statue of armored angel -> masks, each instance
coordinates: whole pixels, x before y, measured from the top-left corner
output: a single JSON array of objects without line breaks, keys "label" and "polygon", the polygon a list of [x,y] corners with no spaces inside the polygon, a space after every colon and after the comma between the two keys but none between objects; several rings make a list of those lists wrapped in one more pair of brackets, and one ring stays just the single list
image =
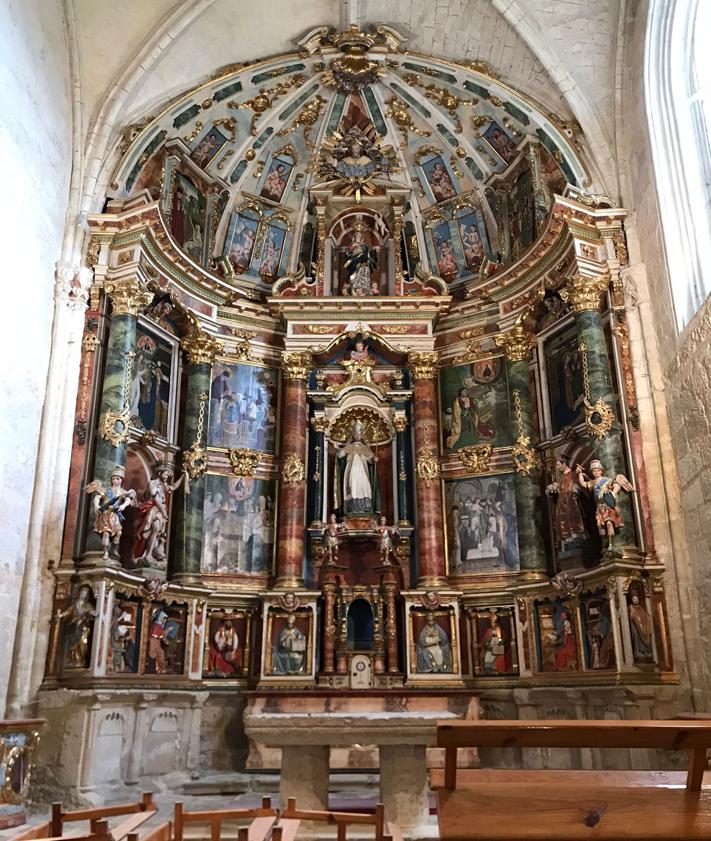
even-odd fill
[{"label": "statue of armored angel", "polygon": [[617,499],[621,490],[632,493],[636,490],[627,478],[622,474],[618,474],[613,478],[605,476],[602,463],[595,458],[590,464],[590,468],[593,478],[589,479],[581,465],[577,465],[576,470],[580,486],[592,492],[596,507],[596,522],[601,536],[607,536],[608,543],[607,551],[612,549],[616,532],[623,526],[623,521],[617,506]]}]

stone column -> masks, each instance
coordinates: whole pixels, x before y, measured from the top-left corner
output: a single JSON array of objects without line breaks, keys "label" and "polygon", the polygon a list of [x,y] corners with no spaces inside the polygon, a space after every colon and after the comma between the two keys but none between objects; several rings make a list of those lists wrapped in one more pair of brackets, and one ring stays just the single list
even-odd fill
[{"label": "stone column", "polygon": [[313,484],[313,506],[311,528],[317,528],[323,525],[322,517],[323,513],[324,475],[325,443],[325,433],[328,423],[325,417],[315,417],[310,421],[314,436],[314,465],[311,477]]},{"label": "stone column", "polygon": [[[616,410],[616,397],[613,390],[610,364],[602,317],[599,311],[601,299],[608,289],[609,279],[608,275],[593,277],[574,275],[561,292],[574,311],[583,368],[586,424],[590,433],[594,454],[603,464],[604,475],[611,476],[625,472],[625,458],[620,426]],[[632,506],[629,496],[623,492],[617,498],[617,508],[624,522],[617,539],[624,544],[635,544]]]},{"label": "stone column", "polygon": [[[112,302],[112,317],[107,347],[100,407],[99,426],[94,461],[94,476],[108,486],[114,466],[125,467],[130,419],[129,406],[136,338],[137,314],[151,302],[153,295],[137,277],[118,280],[107,280],[103,288]],[[101,536],[95,533],[90,525],[86,543],[87,549],[92,552],[101,551]],[[108,563],[119,564],[114,558]]]},{"label": "stone column", "polygon": [[527,331],[518,322],[514,328],[496,339],[496,344],[504,349],[507,363],[508,382],[514,433],[513,459],[518,528],[520,570],[536,577],[545,577],[547,569],[545,545],[543,537],[542,500],[539,456],[535,449],[535,435],[529,374],[529,358],[531,349],[535,343],[535,336]]},{"label": "stone column", "polygon": [[279,789],[281,809],[285,809],[289,798],[294,798],[298,809],[323,811],[328,809],[330,758],[330,747],[326,745],[314,745],[301,744],[283,746]]},{"label": "stone column", "polygon": [[[410,836],[408,829],[420,828],[430,823],[429,808],[429,788],[425,745],[388,745],[380,745],[380,793],[384,808],[386,820],[398,824],[404,831],[406,836]],[[419,837],[416,833],[412,833],[413,837]]]},{"label": "stone column", "polygon": [[174,533],[175,543],[170,554],[170,578],[185,584],[199,583],[203,535],[203,520],[207,458],[206,449],[211,370],[215,357],[222,350],[222,344],[196,325],[190,333],[182,339],[181,346],[186,355],[186,396],[182,438],[183,450],[183,465],[189,476],[189,493],[182,487],[176,498],[175,528]]},{"label": "stone column", "polygon": [[408,502],[407,473],[406,467],[407,463],[407,448],[408,444],[406,432],[408,421],[405,415],[397,415],[394,419],[393,424],[396,431],[396,457],[398,514],[399,526],[411,526]]},{"label": "stone column", "polygon": [[294,587],[303,586],[303,566],[306,494],[304,458],[306,453],[308,416],[307,399],[307,381],[312,365],[311,353],[305,352],[283,352],[283,389],[281,425],[281,459],[282,465],[279,498],[279,519],[276,587]]},{"label": "stone column", "polygon": [[438,407],[436,385],[438,355],[435,351],[410,353],[409,366],[414,387],[413,405],[416,458],[417,491],[418,587],[431,587],[446,585],[445,570],[444,525],[440,476]]}]

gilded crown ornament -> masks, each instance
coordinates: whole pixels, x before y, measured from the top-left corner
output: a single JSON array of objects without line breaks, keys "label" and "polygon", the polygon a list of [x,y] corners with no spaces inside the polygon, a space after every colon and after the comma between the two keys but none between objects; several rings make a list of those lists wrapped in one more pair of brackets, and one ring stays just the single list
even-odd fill
[{"label": "gilded crown ornament", "polygon": [[216,356],[222,351],[223,347],[221,342],[200,328],[197,320],[195,320],[191,332],[181,340],[181,345],[187,356],[188,360],[191,364],[212,364]]},{"label": "gilded crown ornament", "polygon": [[521,361],[528,359],[530,352],[536,341],[536,336],[524,328],[520,320],[517,320],[513,328],[505,333],[496,337],[495,340],[497,347],[503,348],[507,360],[512,362]]},{"label": "gilded crown ornament", "polygon": [[368,34],[361,31],[356,24],[351,24],[349,28],[334,38],[334,44],[343,52],[343,57],[334,59],[328,68],[321,75],[323,83],[336,88],[339,92],[346,93],[354,92],[374,83],[385,72],[383,67],[378,63],[369,59],[366,54],[375,45],[377,36]]},{"label": "gilded crown ornament", "polygon": [[285,380],[303,380],[307,379],[314,363],[310,351],[300,351],[292,352],[286,351],[282,353],[282,367]]},{"label": "gilded crown ornament", "polygon": [[595,311],[599,309],[602,295],[607,291],[610,281],[609,275],[590,277],[579,275],[574,275],[568,281],[566,285],[559,290],[561,297],[570,305],[574,312],[579,313],[587,311]]},{"label": "gilded crown ornament", "polygon": [[423,352],[413,352],[409,354],[408,364],[414,380],[425,379],[435,379],[437,374],[438,354],[436,351],[427,351]]},{"label": "gilded crown ornament", "polygon": [[129,315],[136,316],[152,302],[154,296],[137,277],[124,278],[126,279],[107,280],[104,285],[104,290],[109,297],[111,301],[115,315]]}]

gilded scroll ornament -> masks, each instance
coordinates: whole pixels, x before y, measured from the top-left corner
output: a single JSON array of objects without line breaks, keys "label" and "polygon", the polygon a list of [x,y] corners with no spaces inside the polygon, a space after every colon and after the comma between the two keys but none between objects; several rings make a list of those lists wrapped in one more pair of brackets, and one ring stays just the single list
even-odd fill
[{"label": "gilded scroll ornament", "polygon": [[428,488],[440,478],[441,472],[439,459],[435,456],[431,448],[421,450],[417,456],[416,472],[418,477]]},{"label": "gilded scroll ornament", "polygon": [[297,456],[293,454],[289,454],[285,459],[282,468],[282,480],[293,488],[304,482],[305,476],[305,466],[303,461]]},{"label": "gilded scroll ornament", "polygon": [[574,275],[568,281],[566,285],[559,290],[561,297],[570,305],[574,312],[579,313],[587,311],[597,311],[600,305],[600,299],[607,290],[610,282],[609,275],[590,277],[579,275]]},{"label": "gilded scroll ornament", "polygon": [[299,351],[297,352],[283,352],[282,357],[283,372],[285,380],[304,380],[308,378],[313,363],[310,351]]},{"label": "gilded scroll ornament", "polygon": [[590,389],[587,348],[582,342],[579,346],[582,366],[584,399],[583,403],[586,427],[591,434],[599,440],[605,437],[612,429],[615,423],[615,415],[611,406],[600,398],[592,404],[590,400]]},{"label": "gilded scroll ornament", "polygon": [[207,392],[201,392],[198,397],[199,401],[198,419],[195,440],[188,450],[183,453],[182,459],[184,468],[191,480],[195,480],[204,475],[207,469],[207,455],[205,450],[202,446],[206,407],[209,396]]},{"label": "gilded scroll ornament", "polygon": [[507,360],[513,362],[527,360],[529,356],[531,349],[536,343],[536,339],[535,335],[526,330],[520,321],[517,321],[513,328],[505,333],[496,337],[495,340],[497,347],[503,348]]},{"label": "gilded scroll ornament", "polygon": [[483,473],[489,471],[489,463],[493,450],[493,446],[490,442],[486,444],[464,447],[458,451],[458,456],[469,472],[476,473]]},{"label": "gilded scroll ornament", "polygon": [[128,351],[125,355],[125,364],[123,390],[123,407],[119,410],[109,410],[101,418],[99,429],[100,436],[114,447],[128,442],[130,436],[129,432],[130,422],[130,399],[132,384],[134,351]]},{"label": "gilded scroll ornament", "polygon": [[529,476],[539,468],[539,460],[537,452],[531,444],[531,439],[525,432],[520,393],[518,389],[514,389],[513,394],[515,419],[518,436],[512,449],[512,455],[515,472],[521,475]]},{"label": "gilded scroll ornament", "polygon": [[247,448],[236,448],[229,451],[229,455],[233,473],[238,476],[245,477],[254,478],[258,464],[261,460],[262,456],[260,452]]},{"label": "gilded scroll ornament", "polygon": [[107,280],[104,285],[105,292],[110,297],[115,315],[130,315],[135,316],[151,303],[154,296],[136,277],[117,280]]},{"label": "gilded scroll ornament", "polygon": [[187,356],[188,360],[191,364],[212,364],[217,354],[221,352],[223,348],[222,343],[206,332],[200,329],[196,322],[190,333],[181,340],[181,345]]},{"label": "gilded scroll ornament", "polygon": [[427,351],[423,352],[413,352],[409,354],[408,364],[414,380],[425,379],[435,379],[437,374],[438,354],[436,351]]},{"label": "gilded scroll ornament", "polygon": [[327,430],[329,423],[326,417],[313,417],[311,420],[311,426],[314,431],[318,433],[323,433]]}]

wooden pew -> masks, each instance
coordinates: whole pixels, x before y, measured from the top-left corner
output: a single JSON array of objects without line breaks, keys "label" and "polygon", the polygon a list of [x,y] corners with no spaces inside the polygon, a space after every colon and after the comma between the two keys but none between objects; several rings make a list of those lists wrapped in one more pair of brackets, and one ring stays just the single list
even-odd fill
[{"label": "wooden pew", "polygon": [[[23,834],[13,837],[13,841],[66,841],[67,836],[51,836],[50,832],[51,826],[51,820],[26,830]],[[112,841],[112,836],[109,830],[107,819],[97,819],[92,825],[92,829],[89,834],[83,835],[71,836],[72,841]]]},{"label": "wooden pew", "polygon": [[223,823],[228,821],[251,820],[249,827],[244,827],[239,830],[240,841],[264,841],[271,830],[278,816],[277,810],[271,807],[271,801],[269,797],[264,797],[261,806],[253,809],[211,810],[186,812],[181,801],[175,804],[173,831],[173,841],[184,841],[184,829],[187,824],[210,824],[210,841],[220,841]]},{"label": "wooden pew", "polygon": [[[584,838],[611,841],[677,841],[681,839],[711,839],[711,788],[702,788],[707,749],[711,747],[711,721],[516,721],[449,721],[438,724],[437,745],[445,749],[445,769],[438,795],[438,819],[442,841],[519,841],[577,841]],[[456,771],[458,747],[519,748],[636,748],[689,752],[687,774],[662,772],[495,770]]]},{"label": "wooden pew", "polygon": [[122,841],[129,833],[133,832],[153,816],[157,809],[151,792],[143,793],[140,802],[88,809],[69,811],[64,811],[61,803],[53,803],[50,824],[50,836],[55,837],[61,837],[64,833],[65,823],[84,821],[89,821],[92,833],[97,821],[112,817],[127,816],[124,820],[109,830],[111,839],[115,841]]},{"label": "wooden pew", "polygon": [[296,807],[295,798],[289,798],[287,802],[287,808],[281,811],[281,818],[272,835],[271,841],[294,841],[301,821],[324,823],[337,826],[337,841],[346,841],[347,835],[347,829],[349,825],[374,826],[374,841],[402,841],[402,834],[400,829],[397,825],[384,820],[384,807],[379,803],[373,813],[354,813],[330,811],[301,810]]}]

